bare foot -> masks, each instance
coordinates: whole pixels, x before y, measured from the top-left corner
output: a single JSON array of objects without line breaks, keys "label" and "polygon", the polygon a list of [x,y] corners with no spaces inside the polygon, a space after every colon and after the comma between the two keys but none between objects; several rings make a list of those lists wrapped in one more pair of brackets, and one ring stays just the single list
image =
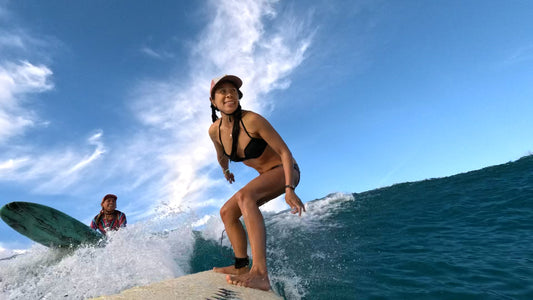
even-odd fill
[{"label": "bare foot", "polygon": [[240,275],[248,273],[250,270],[250,268],[249,267],[245,267],[237,269],[232,265],[231,266],[223,267],[214,267],[213,270],[214,272],[226,274],[236,275]]},{"label": "bare foot", "polygon": [[234,285],[241,286],[258,289],[267,291],[271,289],[269,279],[267,273],[261,273],[251,269],[248,273],[240,275],[227,275],[226,278],[227,282]]}]

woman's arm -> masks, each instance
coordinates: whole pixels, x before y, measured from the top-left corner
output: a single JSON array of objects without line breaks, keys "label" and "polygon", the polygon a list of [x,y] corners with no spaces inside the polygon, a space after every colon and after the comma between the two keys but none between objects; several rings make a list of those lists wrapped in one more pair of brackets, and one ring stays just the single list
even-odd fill
[{"label": "woman's arm", "polygon": [[305,208],[299,197],[296,194],[293,188],[296,184],[296,180],[294,177],[294,159],[288,147],[281,137],[268,121],[260,115],[252,112],[247,112],[247,116],[246,120],[247,126],[251,131],[256,133],[267,142],[270,147],[280,156],[283,166],[285,178],[285,197],[286,201],[291,208],[293,214],[298,213],[300,216],[302,212],[305,212]]}]

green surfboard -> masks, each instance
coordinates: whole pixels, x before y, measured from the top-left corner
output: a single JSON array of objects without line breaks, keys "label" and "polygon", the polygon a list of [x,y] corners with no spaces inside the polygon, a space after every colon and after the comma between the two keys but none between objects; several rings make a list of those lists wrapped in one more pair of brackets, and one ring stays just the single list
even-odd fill
[{"label": "green surfboard", "polygon": [[11,202],[0,208],[0,216],[4,222],[18,232],[36,242],[49,247],[74,247],[83,244],[96,244],[103,236],[86,225],[62,212],[50,207],[39,204],[27,202]]}]

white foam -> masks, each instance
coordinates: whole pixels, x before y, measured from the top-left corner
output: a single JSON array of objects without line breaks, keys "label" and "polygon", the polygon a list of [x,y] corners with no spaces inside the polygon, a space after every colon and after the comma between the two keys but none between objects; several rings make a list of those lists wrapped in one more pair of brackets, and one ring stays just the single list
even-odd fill
[{"label": "white foam", "polygon": [[[294,269],[298,262],[286,255],[286,249],[292,245],[278,242],[278,240],[291,241],[298,240],[300,235],[331,227],[342,226],[333,220],[323,221],[345,206],[346,202],[355,200],[354,194],[338,193],[333,193],[322,199],[305,204],[306,212],[299,216],[293,214],[287,211],[266,217],[265,222],[270,230],[267,234],[269,247],[267,248],[269,260],[269,266],[276,270],[276,273],[271,273],[270,278],[273,282],[277,282],[276,289],[280,287],[283,291],[277,291],[284,295],[290,299],[301,299],[305,297],[307,293],[306,279],[298,276]],[[327,255],[322,252],[315,252],[311,256],[322,259]]]},{"label": "white foam", "polygon": [[[209,219],[206,221],[205,225],[202,229],[201,227],[202,236],[206,239],[215,240],[213,241],[218,241],[220,240],[221,234],[224,230],[224,225],[219,215],[217,218],[217,216],[211,215]],[[223,245],[230,246],[229,242]]]},{"label": "white foam", "polygon": [[0,260],[6,260],[19,255],[23,254],[28,250],[24,249],[6,249],[2,247],[1,242],[0,244]]},{"label": "white foam", "polygon": [[[77,299],[117,293],[127,288],[181,276],[189,272],[189,262],[193,250],[194,240],[191,227],[186,224],[180,227],[161,230],[166,222],[178,224],[169,220],[159,220],[155,222],[138,223],[116,232],[109,233],[106,247],[81,247],[75,250],[68,251],[49,248],[36,244],[24,254],[7,261],[0,261],[0,299]],[[157,234],[153,232],[165,232]]]},{"label": "white foam", "polygon": [[333,222],[329,222],[326,224],[320,221],[327,218],[338,210],[343,208],[343,205],[348,201],[355,201],[353,194],[343,193],[332,193],[326,197],[316,201],[305,203],[306,212],[303,212],[301,216],[295,215],[287,211],[274,215],[264,222],[269,226],[276,226],[281,229],[280,232],[283,236],[290,236],[292,230],[298,229],[304,231],[310,231],[316,228],[326,226],[334,227],[337,225]]},{"label": "white foam", "polygon": [[[193,250],[194,242],[193,229],[201,229],[204,238],[219,241],[224,227],[219,215],[209,215],[194,219],[190,214],[176,213],[162,218],[130,225],[126,228],[116,232],[110,232],[106,247],[84,247],[69,251],[54,249],[35,244],[24,253],[8,260],[0,260],[0,299],[79,299],[117,293],[125,289],[181,276],[190,273],[189,263]],[[297,230],[301,232],[310,231],[325,225],[321,221],[335,211],[342,209],[346,201],[354,201],[353,195],[339,193],[330,195],[323,199],[305,204],[307,212],[298,217],[287,211],[276,214],[264,210],[266,226],[275,226],[276,237],[288,238]],[[282,263],[289,260],[283,250],[288,245],[281,245],[275,249],[268,249],[270,260],[277,271],[270,279],[283,285],[284,294],[295,300],[305,296],[305,280],[298,277],[292,269],[292,263]],[[231,247],[227,237],[223,239],[223,246]],[[2,256],[15,253],[2,249]],[[316,256],[324,256],[321,252]],[[329,226],[336,226],[327,222]]]}]

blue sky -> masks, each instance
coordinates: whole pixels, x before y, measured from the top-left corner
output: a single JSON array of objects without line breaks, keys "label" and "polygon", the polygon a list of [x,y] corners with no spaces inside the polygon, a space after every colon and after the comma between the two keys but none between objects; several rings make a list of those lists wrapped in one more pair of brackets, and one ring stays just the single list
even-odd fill
[{"label": "blue sky", "polygon": [[[244,80],[242,106],[263,114],[282,135],[302,169],[302,181],[297,191],[304,203],[337,192],[361,192],[397,183],[447,176],[517,159],[533,152],[533,90],[533,4],[529,1],[86,1],[0,1],[0,206],[12,201],[30,201],[52,206],[88,223],[100,208],[100,199],[107,193],[118,194],[118,208],[126,213],[131,224],[168,212],[189,211],[199,217],[215,214],[227,198],[256,175],[254,171],[235,163],[230,166],[236,175],[236,184],[226,184],[207,133],[210,117],[208,89],[211,78],[224,74],[236,74]],[[0,251],[28,248],[31,242],[0,222]],[[278,210],[287,208],[279,198],[265,209]]]}]

